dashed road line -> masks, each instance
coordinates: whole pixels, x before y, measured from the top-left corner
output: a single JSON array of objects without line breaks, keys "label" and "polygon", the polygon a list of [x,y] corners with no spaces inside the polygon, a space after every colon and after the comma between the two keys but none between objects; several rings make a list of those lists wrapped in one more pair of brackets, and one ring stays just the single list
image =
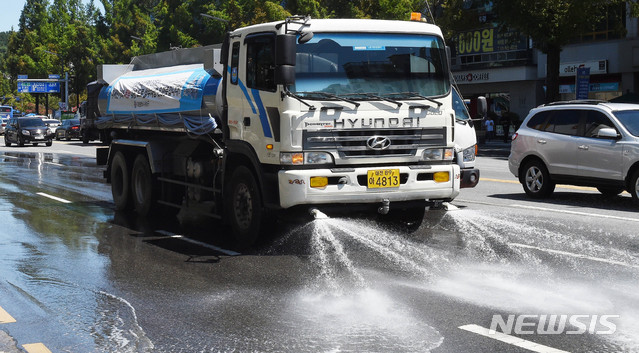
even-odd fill
[{"label": "dashed road line", "polygon": [[40,343],[34,343],[30,344],[24,344],[22,345],[25,350],[29,353],[52,353],[44,344]]},{"label": "dashed road line", "polygon": [[517,243],[509,243],[509,245],[515,247],[535,250],[543,252],[571,257],[589,260],[604,263],[626,267],[631,268],[639,268],[639,266],[634,265],[618,261],[601,258],[580,254],[563,251],[543,248],[538,247],[530,245]]},{"label": "dashed road line", "polygon": [[206,243],[191,239],[182,235],[175,234],[164,230],[156,230],[155,232],[166,236],[169,238],[173,238],[178,239],[200,246],[213,250],[217,251],[230,256],[236,256],[241,255],[240,253],[225,249],[212,245]]},{"label": "dashed road line", "polygon": [[457,327],[460,329],[493,339],[534,352],[541,353],[570,353],[567,351],[561,350],[526,340],[513,336],[498,332],[494,332],[488,329],[478,325],[471,324]]},{"label": "dashed road line", "polygon": [[13,323],[17,321],[7,312],[1,307],[0,308],[0,324]]},{"label": "dashed road line", "polygon": [[67,204],[72,203],[72,202],[58,197],[41,192],[38,192],[37,195],[38,195],[63,203]]}]

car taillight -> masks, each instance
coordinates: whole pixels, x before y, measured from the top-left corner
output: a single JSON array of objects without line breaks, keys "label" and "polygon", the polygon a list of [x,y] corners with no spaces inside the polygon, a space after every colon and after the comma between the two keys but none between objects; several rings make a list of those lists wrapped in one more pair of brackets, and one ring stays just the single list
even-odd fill
[{"label": "car taillight", "polygon": [[513,141],[518,137],[518,133],[514,133],[512,136],[512,141]]},{"label": "car taillight", "polygon": [[74,126],[70,128],[73,130],[77,130],[80,128],[78,126]]}]

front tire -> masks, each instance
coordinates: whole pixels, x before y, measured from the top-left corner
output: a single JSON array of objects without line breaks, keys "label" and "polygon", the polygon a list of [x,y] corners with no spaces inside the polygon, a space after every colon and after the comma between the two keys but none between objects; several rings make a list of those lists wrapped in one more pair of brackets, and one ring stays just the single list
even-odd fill
[{"label": "front tire", "polygon": [[7,137],[5,133],[4,142],[5,140],[5,145],[6,147],[10,147],[11,146],[11,142],[9,142]]},{"label": "front tire", "polygon": [[122,211],[129,209],[131,205],[130,198],[130,177],[129,168],[125,157],[122,152],[117,152],[114,157],[111,163],[111,169],[110,173],[111,181],[112,194],[116,210]]},{"label": "front tire", "polygon": [[246,248],[254,244],[260,234],[264,213],[262,207],[262,200],[259,188],[252,172],[246,166],[239,166],[233,172],[231,177],[226,184],[224,201],[227,219],[230,224],[233,231],[234,239],[234,244],[238,249]]},{"label": "front tire", "polygon": [[152,208],[155,203],[156,196],[155,187],[155,182],[151,172],[149,163],[147,159],[144,155],[140,154],[136,158],[133,164],[131,176],[131,191],[133,202],[133,206],[138,215],[145,217],[149,215]]},{"label": "front tire", "polygon": [[520,174],[520,181],[527,195],[533,198],[548,198],[553,192],[556,185],[552,180],[546,167],[541,161],[534,160],[527,163],[522,170],[524,172]]},{"label": "front tire", "polygon": [[45,144],[47,147],[53,146],[52,145],[52,139],[50,139],[46,141]]}]

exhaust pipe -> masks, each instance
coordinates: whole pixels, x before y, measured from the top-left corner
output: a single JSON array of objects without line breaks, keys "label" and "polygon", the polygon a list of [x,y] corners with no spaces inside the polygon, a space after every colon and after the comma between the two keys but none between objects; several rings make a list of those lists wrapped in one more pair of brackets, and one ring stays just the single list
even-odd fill
[{"label": "exhaust pipe", "polygon": [[385,215],[389,213],[390,207],[390,201],[387,199],[383,199],[382,202],[382,206],[378,208],[378,213]]},{"label": "exhaust pipe", "polygon": [[314,218],[315,219],[328,219],[329,217],[325,214],[320,211],[316,208],[312,208],[308,210],[310,211],[309,212]]}]

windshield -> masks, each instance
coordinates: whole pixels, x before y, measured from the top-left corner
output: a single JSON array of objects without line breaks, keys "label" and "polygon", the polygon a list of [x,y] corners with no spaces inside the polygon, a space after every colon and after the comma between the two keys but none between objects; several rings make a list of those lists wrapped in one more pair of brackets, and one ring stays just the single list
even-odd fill
[{"label": "windshield", "polygon": [[447,94],[450,87],[445,47],[441,38],[429,35],[362,33],[316,33],[309,42],[297,45],[296,66],[296,83],[291,89],[292,93],[319,92],[341,95],[357,93],[369,93],[380,95],[413,92],[406,98],[417,98],[415,94],[423,96],[438,96]]},{"label": "windshield", "polygon": [[35,119],[21,119],[20,122],[20,126],[23,127],[46,127],[46,126],[42,120],[37,118],[33,118]]},{"label": "windshield", "polygon": [[618,119],[632,135],[639,137],[639,110],[627,110],[623,111],[617,111],[613,113]]},{"label": "windshield", "polygon": [[12,108],[10,107],[0,107],[0,112],[5,113],[10,113],[12,110]]}]

